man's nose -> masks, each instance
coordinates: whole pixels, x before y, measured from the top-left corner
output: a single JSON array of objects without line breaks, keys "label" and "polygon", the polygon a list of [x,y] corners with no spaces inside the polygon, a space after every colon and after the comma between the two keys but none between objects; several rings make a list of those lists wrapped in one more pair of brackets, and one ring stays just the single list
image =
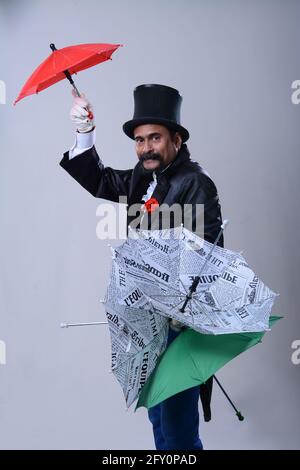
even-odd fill
[{"label": "man's nose", "polygon": [[145,139],[144,144],[144,149],[143,149],[145,153],[147,153],[153,151],[153,147],[151,142],[150,141]]}]

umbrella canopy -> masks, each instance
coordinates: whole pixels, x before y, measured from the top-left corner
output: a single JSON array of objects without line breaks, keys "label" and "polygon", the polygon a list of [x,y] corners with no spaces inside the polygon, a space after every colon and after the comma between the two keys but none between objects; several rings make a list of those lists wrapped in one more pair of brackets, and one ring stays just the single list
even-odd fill
[{"label": "umbrella canopy", "polygon": [[[126,275],[125,271],[117,261],[117,256],[113,255],[112,268],[110,280],[106,295],[105,306],[111,339],[111,349],[112,371],[121,385],[128,408],[136,399],[140,391],[155,368],[158,359],[166,347],[168,334],[169,324],[168,320],[153,310],[147,300]],[[128,256],[129,245],[125,243],[120,250],[123,257]]]},{"label": "umbrella canopy", "polygon": [[[215,246],[182,227],[181,228],[161,230],[157,231],[130,230],[128,242],[131,248],[127,257],[122,260],[128,277],[132,280],[155,310],[166,317],[171,318],[201,333],[212,334],[264,331],[269,328],[269,317],[276,294],[265,285],[252,270],[240,253]],[[196,278],[199,281],[192,294],[190,287]],[[186,304],[184,311],[181,307]],[[186,305],[187,296],[189,300]]]},{"label": "umbrella canopy", "polygon": [[14,103],[15,104],[23,98],[32,94],[37,93],[66,78],[67,77],[70,81],[71,75],[105,61],[111,59],[111,55],[122,45],[118,44],[109,44],[94,43],[90,44],[82,44],[70,46],[57,50],[53,44],[50,45],[53,51],[35,70],[25,83]]},{"label": "umbrella canopy", "polygon": [[[142,407],[151,408],[166,399],[182,391],[205,382],[218,370],[235,357],[260,342],[265,332],[253,333],[246,333],[222,335],[205,335],[190,329],[186,329],[175,339],[163,354],[155,370],[145,385],[140,394],[136,409]],[[281,317],[270,317],[270,327]]]},{"label": "umbrella canopy", "polygon": [[[195,344],[195,348],[210,354],[210,347],[213,343],[213,351],[218,352],[215,365],[211,357],[207,359],[208,369],[205,375],[197,375],[197,370],[188,376],[194,377],[197,383],[203,383],[220,367],[233,357],[241,352],[241,343],[250,345],[249,339],[256,342],[269,327],[269,317],[275,294],[260,281],[239,253],[210,244],[184,228],[179,228],[155,231],[130,230],[128,239],[120,246],[113,250],[112,274],[107,294],[106,309],[111,334],[113,370],[122,387],[128,407],[137,398],[154,369],[166,346],[170,318],[193,329],[187,330],[173,342],[180,345],[184,341]],[[189,349],[185,349],[185,354],[173,354],[175,368],[184,355],[190,356]],[[172,375],[176,385],[179,377],[179,391],[181,382],[178,372],[173,371]],[[189,380],[183,379],[183,385],[186,389],[193,385]],[[262,332],[252,338],[250,332]],[[247,335],[240,340],[240,331]],[[191,296],[191,282],[195,288]],[[199,337],[203,339],[199,349]],[[183,313],[182,304],[187,304]],[[219,344],[223,353],[218,349]],[[143,362],[147,356],[147,363]]]}]

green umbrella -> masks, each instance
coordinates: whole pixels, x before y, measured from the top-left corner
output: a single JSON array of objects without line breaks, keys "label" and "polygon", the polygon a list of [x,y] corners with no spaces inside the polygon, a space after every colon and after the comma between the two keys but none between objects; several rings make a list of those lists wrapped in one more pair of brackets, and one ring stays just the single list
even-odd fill
[{"label": "green umbrella", "polygon": [[[143,407],[150,408],[158,404],[168,398],[180,392],[205,382],[218,370],[232,359],[261,341],[265,332],[223,334],[224,335],[210,335],[202,334],[191,329],[186,329],[172,342],[162,356],[155,370],[149,378],[141,391],[136,408]],[[271,316],[269,322],[270,329],[274,323],[282,317]]]}]

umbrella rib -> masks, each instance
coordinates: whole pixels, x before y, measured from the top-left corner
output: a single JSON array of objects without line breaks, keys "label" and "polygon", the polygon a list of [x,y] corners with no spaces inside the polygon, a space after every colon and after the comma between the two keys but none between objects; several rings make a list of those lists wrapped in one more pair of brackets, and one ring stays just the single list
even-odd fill
[{"label": "umbrella rib", "polygon": [[[153,301],[158,303],[162,305],[162,306],[166,305],[162,302],[163,301],[157,300],[155,298],[148,296],[149,298],[153,300]],[[182,299],[178,304],[172,305],[172,308],[176,308],[176,306],[180,304],[182,301]]]},{"label": "umbrella rib", "polygon": [[187,295],[188,292],[188,288],[187,290],[181,279],[179,277],[179,281],[184,289]]},{"label": "umbrella rib", "polygon": [[[201,310],[201,306],[200,305],[200,310],[198,307],[198,309],[202,315],[204,315],[210,323],[211,325],[212,321],[210,317],[209,314],[208,315],[205,311]],[[193,296],[190,300],[191,303],[193,301],[195,304],[195,299],[193,299]]]}]

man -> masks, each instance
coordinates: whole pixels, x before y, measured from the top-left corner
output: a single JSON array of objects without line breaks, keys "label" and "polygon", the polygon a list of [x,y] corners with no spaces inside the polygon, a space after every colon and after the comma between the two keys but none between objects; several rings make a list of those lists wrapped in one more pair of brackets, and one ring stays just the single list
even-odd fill
[{"label": "man", "polygon": [[[143,223],[143,209],[151,197],[161,206],[170,207],[176,204],[178,208],[192,207],[189,211],[180,211],[180,222],[190,229],[199,231],[199,213],[196,206],[204,205],[204,238],[211,242],[215,240],[222,224],[220,207],[216,187],[208,175],[196,162],[192,161],[186,143],[190,134],[180,123],[180,111],[182,98],[177,90],[168,86],[153,84],[146,84],[137,87],[134,91],[134,100],[135,106],[133,119],[126,122],[123,126],[124,133],[135,141],[138,162],[134,169],[126,170],[117,170],[104,166],[95,149],[95,126],[89,103],[84,96],[74,99],[74,105],[71,111],[71,120],[77,124],[77,132],[75,144],[70,151],[65,153],[60,165],[87,190],[94,196],[118,202],[121,196],[126,196],[128,204],[128,224]],[[210,400],[212,384],[211,378],[206,384],[181,392],[149,410],[149,418],[153,426],[156,449],[190,450],[203,448],[199,435],[199,421],[198,402],[200,393],[206,422],[210,419]],[[170,323],[169,344],[180,332],[180,325]],[[130,207],[137,203],[141,209],[139,218],[130,212]],[[222,237],[218,244],[223,245]],[[171,224],[176,225],[173,218]]]}]

